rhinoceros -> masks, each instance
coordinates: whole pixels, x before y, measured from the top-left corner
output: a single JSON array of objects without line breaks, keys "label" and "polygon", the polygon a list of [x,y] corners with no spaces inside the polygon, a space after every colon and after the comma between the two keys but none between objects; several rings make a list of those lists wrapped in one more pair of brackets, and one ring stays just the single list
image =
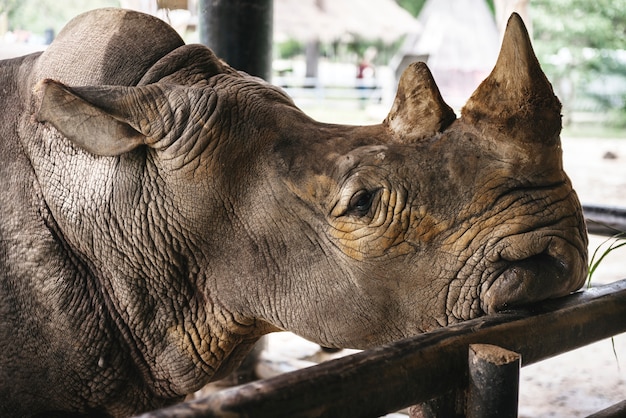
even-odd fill
[{"label": "rhinoceros", "polygon": [[0,175],[3,184],[0,217],[0,416],[72,414],[123,416],[170,404],[232,370],[263,334],[286,329],[324,346],[366,348],[530,302],[563,296],[581,287],[586,274],[586,230],[579,201],[562,166],[560,104],[539,65],[522,22],[516,14],[511,18],[495,68],[466,103],[459,118],[443,100],[425,63],[413,63],[402,75],[391,111],[382,123],[370,126],[324,124],[307,117],[282,90],[230,67],[203,45],[186,45],[168,25],[148,15],[120,9],[106,9],[84,13],[70,22],[45,52],[1,62]]}]

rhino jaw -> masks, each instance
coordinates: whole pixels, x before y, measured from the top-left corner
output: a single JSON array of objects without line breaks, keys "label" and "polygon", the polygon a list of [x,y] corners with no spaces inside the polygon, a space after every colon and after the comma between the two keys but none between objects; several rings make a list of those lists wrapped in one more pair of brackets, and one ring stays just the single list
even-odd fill
[{"label": "rhino jaw", "polygon": [[586,275],[587,268],[584,259],[574,245],[559,237],[547,236],[536,239],[531,236],[526,238],[516,238],[516,242],[527,242],[522,249],[516,244],[506,245],[499,256],[505,267],[494,279],[486,284],[487,288],[482,292],[481,303],[483,311],[489,315],[503,310],[546,299],[561,297],[579,289],[583,285]]}]

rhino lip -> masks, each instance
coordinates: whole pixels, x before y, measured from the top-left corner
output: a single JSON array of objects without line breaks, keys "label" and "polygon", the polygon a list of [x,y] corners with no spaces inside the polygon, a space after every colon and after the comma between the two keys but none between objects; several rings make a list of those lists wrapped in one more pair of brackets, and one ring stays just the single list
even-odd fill
[{"label": "rhino lip", "polygon": [[506,255],[502,258],[503,266],[500,272],[482,294],[481,301],[483,311],[488,314],[494,313],[547,299],[564,296],[581,287],[584,281],[584,268],[581,264],[581,258],[575,247],[561,239],[552,237],[546,241],[545,246],[540,245],[544,250],[528,249],[531,254],[524,258],[510,259]]}]

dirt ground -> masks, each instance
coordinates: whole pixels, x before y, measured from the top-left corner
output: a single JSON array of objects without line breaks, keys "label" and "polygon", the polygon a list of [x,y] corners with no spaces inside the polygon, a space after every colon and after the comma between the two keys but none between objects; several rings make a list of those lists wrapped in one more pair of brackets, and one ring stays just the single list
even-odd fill
[{"label": "dirt ground", "polygon": [[[523,367],[521,371],[519,401],[519,418],[561,417],[566,418],[584,417],[626,399],[626,334],[621,334],[611,339],[605,340],[529,366]],[[564,165],[582,202],[626,207],[626,134],[622,139],[591,139],[563,138]],[[275,368],[281,359],[296,359],[282,364],[283,371],[289,371],[294,363],[305,366],[319,355],[317,346],[286,332],[269,335],[267,355]],[[604,284],[626,278],[626,248],[622,248],[606,257],[594,275],[594,284]],[[603,237],[590,236],[590,254],[607,239]],[[389,415],[397,418],[403,416],[403,412]],[[346,350],[343,354],[351,353]]]}]

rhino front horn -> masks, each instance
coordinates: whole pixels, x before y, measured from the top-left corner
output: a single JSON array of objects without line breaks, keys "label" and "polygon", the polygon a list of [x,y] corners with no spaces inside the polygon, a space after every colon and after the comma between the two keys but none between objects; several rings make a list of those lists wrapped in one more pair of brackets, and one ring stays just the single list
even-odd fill
[{"label": "rhino front horn", "polygon": [[442,131],[456,119],[455,113],[443,100],[430,71],[424,62],[416,62],[409,65],[400,78],[398,89],[392,108],[383,124],[393,131],[395,139],[401,142],[410,143],[435,134]]},{"label": "rhino front horn", "polygon": [[511,137],[526,142],[541,142],[545,144],[553,144],[557,142],[561,127],[561,104],[554,94],[551,85],[543,72],[533,51],[528,33],[520,16],[514,13],[509,19],[496,65],[489,76],[483,81],[470,98],[462,110],[462,119],[487,130],[494,129]]}]

